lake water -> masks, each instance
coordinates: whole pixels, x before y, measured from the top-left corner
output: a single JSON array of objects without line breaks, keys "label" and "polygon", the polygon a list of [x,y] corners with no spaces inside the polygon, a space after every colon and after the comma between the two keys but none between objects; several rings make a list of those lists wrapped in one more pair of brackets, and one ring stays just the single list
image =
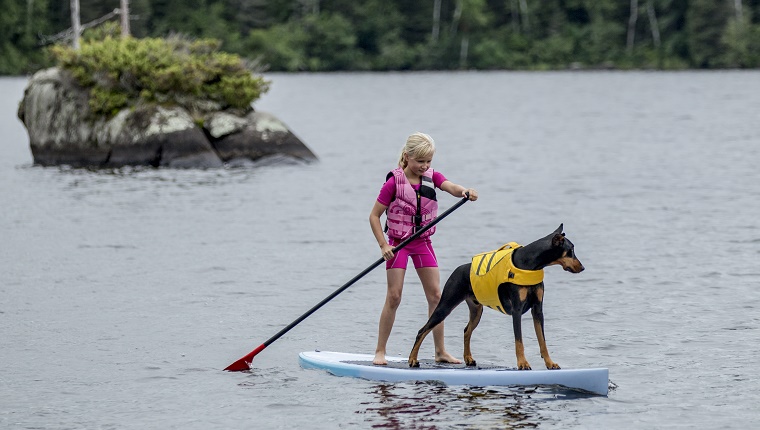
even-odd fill
[{"label": "lake water", "polygon": [[[273,88],[256,106],[281,118],[322,160],[312,165],[265,164],[255,169],[94,171],[33,167],[25,129],[15,116],[26,78],[0,78],[0,242],[0,428],[35,429],[474,428],[750,428],[760,424],[760,72],[399,73],[381,74],[272,74]],[[576,275],[547,268],[545,306],[547,341],[553,359],[565,368],[608,367],[612,389],[606,398],[549,387],[449,387],[434,383],[383,384],[299,368],[297,353],[314,349],[372,353],[385,292],[384,271],[373,271],[255,357],[251,373],[228,373],[221,370],[266,340],[380,257],[367,221],[370,208],[407,135],[417,130],[431,133],[439,146],[433,165],[453,181],[479,190],[480,200],[465,204],[440,224],[434,239],[443,277],[473,255],[512,241],[526,243],[550,233],[562,222],[587,270]],[[487,310],[472,342],[478,363],[515,365],[511,323],[503,315]],[[409,273],[388,352],[406,356],[426,316],[425,297],[414,273]],[[448,351],[460,357],[467,310],[462,305],[445,321]],[[526,356],[536,369],[542,364],[528,316],[524,317]],[[447,195],[439,198],[443,210],[458,201]],[[424,343],[420,357],[432,356],[432,340]]]}]

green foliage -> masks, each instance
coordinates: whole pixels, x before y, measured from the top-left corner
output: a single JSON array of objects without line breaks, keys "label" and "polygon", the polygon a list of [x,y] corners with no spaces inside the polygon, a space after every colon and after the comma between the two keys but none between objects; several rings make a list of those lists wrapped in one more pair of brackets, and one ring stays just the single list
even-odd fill
[{"label": "green foliage", "polygon": [[402,29],[405,17],[392,2],[380,0],[358,2],[353,15],[347,17],[353,22],[357,38],[355,48],[366,61],[368,69],[377,70],[404,70],[412,68],[415,58],[415,54],[411,46],[402,36]]},{"label": "green foliage", "polygon": [[53,46],[52,52],[61,67],[69,71],[79,84],[90,89],[90,108],[94,114],[112,115],[122,108],[142,102],[176,104],[187,108],[193,112],[202,112],[211,100],[218,108],[248,109],[252,103],[268,90],[268,82],[252,73],[239,56],[219,51],[220,42],[212,39],[204,39],[192,41],[178,38],[162,39],[115,38],[107,36],[102,40],[84,40],[79,51],[63,45]]},{"label": "green foliage", "polygon": [[[259,59],[273,71],[396,70],[477,68],[481,69],[558,69],[570,67],[598,67],[678,69],[687,68],[759,67],[760,0],[743,0],[739,3],[729,0],[638,0],[638,14],[633,30],[634,44],[627,48],[628,25],[631,13],[629,0],[436,0],[420,1],[394,0],[130,0],[131,13],[140,17],[130,23],[132,34],[139,37],[169,37],[177,33],[218,40],[226,52]],[[69,3],[46,0],[0,0],[0,74],[29,72],[47,65],[37,36],[61,32],[70,25]],[[118,3],[110,0],[80,0],[82,24],[109,14]],[[85,34],[85,39],[102,40],[107,36],[120,37],[117,18],[112,23]],[[168,67],[160,72],[161,82],[177,81],[179,72]],[[149,87],[145,93],[160,100],[169,96]]]},{"label": "green foliage", "polygon": [[0,51],[0,75],[27,73],[32,72],[49,64],[44,51],[38,44],[37,34],[49,31],[49,25],[45,16],[48,0],[37,0],[33,1],[21,0],[0,0]]},{"label": "green foliage", "polygon": [[330,70],[341,70],[362,69],[363,60],[356,46],[357,39],[353,25],[340,13],[321,13],[317,15],[309,15],[301,22],[307,35],[305,39],[305,52],[307,59],[307,66],[309,71]]},{"label": "green foliage", "polygon": [[[575,38],[569,36],[572,34],[569,30],[567,35],[553,35],[537,42],[535,48],[531,51],[535,54],[531,63],[539,67],[552,68],[553,65],[560,64],[571,64],[577,58],[588,58],[588,56],[578,55],[577,49],[582,49],[574,44]],[[597,63],[597,59],[593,59],[591,63]]]},{"label": "green foliage", "polygon": [[479,69],[505,69],[514,70],[530,68],[534,63],[530,54],[531,50],[531,46],[528,40],[520,34],[507,31],[503,31],[495,37],[487,38],[475,46],[472,51],[472,66]]},{"label": "green foliage", "polygon": [[253,30],[245,42],[246,47],[260,54],[272,70],[298,71],[345,70],[368,68],[356,46],[357,40],[354,27],[343,15],[325,13],[318,15],[309,15],[299,21],[271,27],[267,30]]},{"label": "green foliage", "polygon": [[695,67],[702,68],[716,67],[720,65],[721,51],[720,40],[726,24],[729,11],[728,2],[717,2],[713,0],[691,0],[686,18],[688,43],[690,59]]},{"label": "green foliage", "polygon": [[258,29],[252,31],[243,44],[248,51],[257,53],[268,65],[271,70],[288,71],[300,71],[306,69],[304,50],[306,35],[301,26],[295,24],[288,23],[275,25],[266,30]]},{"label": "green foliage", "polygon": [[721,39],[722,44],[725,48],[720,60],[722,66],[736,68],[753,68],[760,67],[760,25],[752,25],[747,16],[744,16],[742,20],[736,19],[729,20],[724,33]]},{"label": "green foliage", "polygon": [[116,38],[120,37],[121,31],[120,23],[113,21],[106,22],[99,26],[86,30],[82,35],[82,41],[87,42],[98,41],[106,39],[107,37]]}]

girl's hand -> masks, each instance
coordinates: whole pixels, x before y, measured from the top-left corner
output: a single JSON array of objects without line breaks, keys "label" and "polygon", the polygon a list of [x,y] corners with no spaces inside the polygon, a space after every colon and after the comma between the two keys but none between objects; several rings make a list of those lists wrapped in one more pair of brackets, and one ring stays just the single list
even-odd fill
[{"label": "girl's hand", "polygon": [[394,257],[393,248],[393,247],[386,243],[382,245],[380,245],[381,251],[382,256],[384,260],[388,261]]},{"label": "girl's hand", "polygon": [[476,190],[469,188],[462,191],[462,197],[467,197],[468,192],[469,194],[469,201],[473,201],[477,200],[478,196],[478,194]]}]

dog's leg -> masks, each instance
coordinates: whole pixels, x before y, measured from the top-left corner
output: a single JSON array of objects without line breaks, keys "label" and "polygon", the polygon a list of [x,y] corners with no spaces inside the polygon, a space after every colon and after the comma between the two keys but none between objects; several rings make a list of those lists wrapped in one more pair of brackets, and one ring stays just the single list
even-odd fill
[{"label": "dog's leg", "polygon": [[464,360],[467,366],[476,366],[476,362],[472,356],[470,344],[473,332],[480,322],[483,310],[483,305],[474,300],[475,299],[469,296],[466,300],[469,310],[469,320],[464,330]]},{"label": "dog's leg", "polygon": [[524,354],[524,346],[522,338],[521,321],[527,298],[529,288],[512,285],[503,285],[499,287],[499,294],[502,305],[508,314],[512,316],[513,328],[515,343],[515,350],[517,361],[518,370],[530,370],[531,368]]},{"label": "dog's leg", "polygon": [[424,339],[427,335],[432,330],[434,326],[430,326],[430,320],[420,331],[419,331],[414,344],[413,348],[411,352],[408,361],[409,367],[419,367],[418,354],[422,343]]},{"label": "dog's leg", "polygon": [[419,331],[408,360],[410,367],[419,367],[418,356],[419,350],[424,339],[427,335],[451,313],[451,311],[465,299],[463,298],[455,303],[449,302],[445,302],[442,296],[442,298],[438,305],[427,322]]},{"label": "dog's leg", "polygon": [[535,330],[540,349],[541,357],[544,359],[547,369],[560,369],[559,365],[551,360],[546,343],[544,333],[544,320],[542,308],[543,292],[543,288],[539,288],[536,293],[537,293],[538,303],[534,304],[531,311]]},{"label": "dog's leg", "polygon": [[521,325],[521,320],[522,316],[521,312],[513,312],[512,316],[513,322],[513,328],[515,339],[515,349],[517,360],[518,370],[532,370],[524,354],[524,345],[522,340]]},{"label": "dog's leg", "polygon": [[422,342],[429,332],[439,324],[460,304],[465,300],[469,287],[469,272],[470,264],[465,264],[454,270],[447,281],[441,294],[441,299],[425,325],[419,331],[412,349],[409,356],[408,362],[410,367],[419,367],[418,355]]},{"label": "dog's leg", "polygon": [[408,362],[410,367],[419,367],[418,356],[419,350],[424,339],[436,326],[442,322],[461,301],[452,307],[446,306],[442,300],[441,300],[426,324],[419,331],[412,350],[409,357]]}]

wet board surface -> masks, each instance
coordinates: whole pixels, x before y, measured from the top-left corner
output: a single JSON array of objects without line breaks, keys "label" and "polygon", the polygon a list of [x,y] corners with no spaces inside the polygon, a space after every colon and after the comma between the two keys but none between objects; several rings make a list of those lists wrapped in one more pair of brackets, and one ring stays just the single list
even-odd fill
[{"label": "wet board surface", "polygon": [[432,360],[421,360],[419,368],[408,368],[407,359],[402,357],[386,357],[388,365],[372,365],[373,355],[323,351],[307,351],[299,354],[299,361],[303,368],[325,370],[334,375],[353,377],[386,382],[419,381],[436,380],[449,385],[504,386],[557,385],[601,395],[608,395],[608,368],[598,368],[541,370],[518,370],[512,367],[490,366],[482,366],[468,367],[463,364],[451,364],[437,363]]}]

